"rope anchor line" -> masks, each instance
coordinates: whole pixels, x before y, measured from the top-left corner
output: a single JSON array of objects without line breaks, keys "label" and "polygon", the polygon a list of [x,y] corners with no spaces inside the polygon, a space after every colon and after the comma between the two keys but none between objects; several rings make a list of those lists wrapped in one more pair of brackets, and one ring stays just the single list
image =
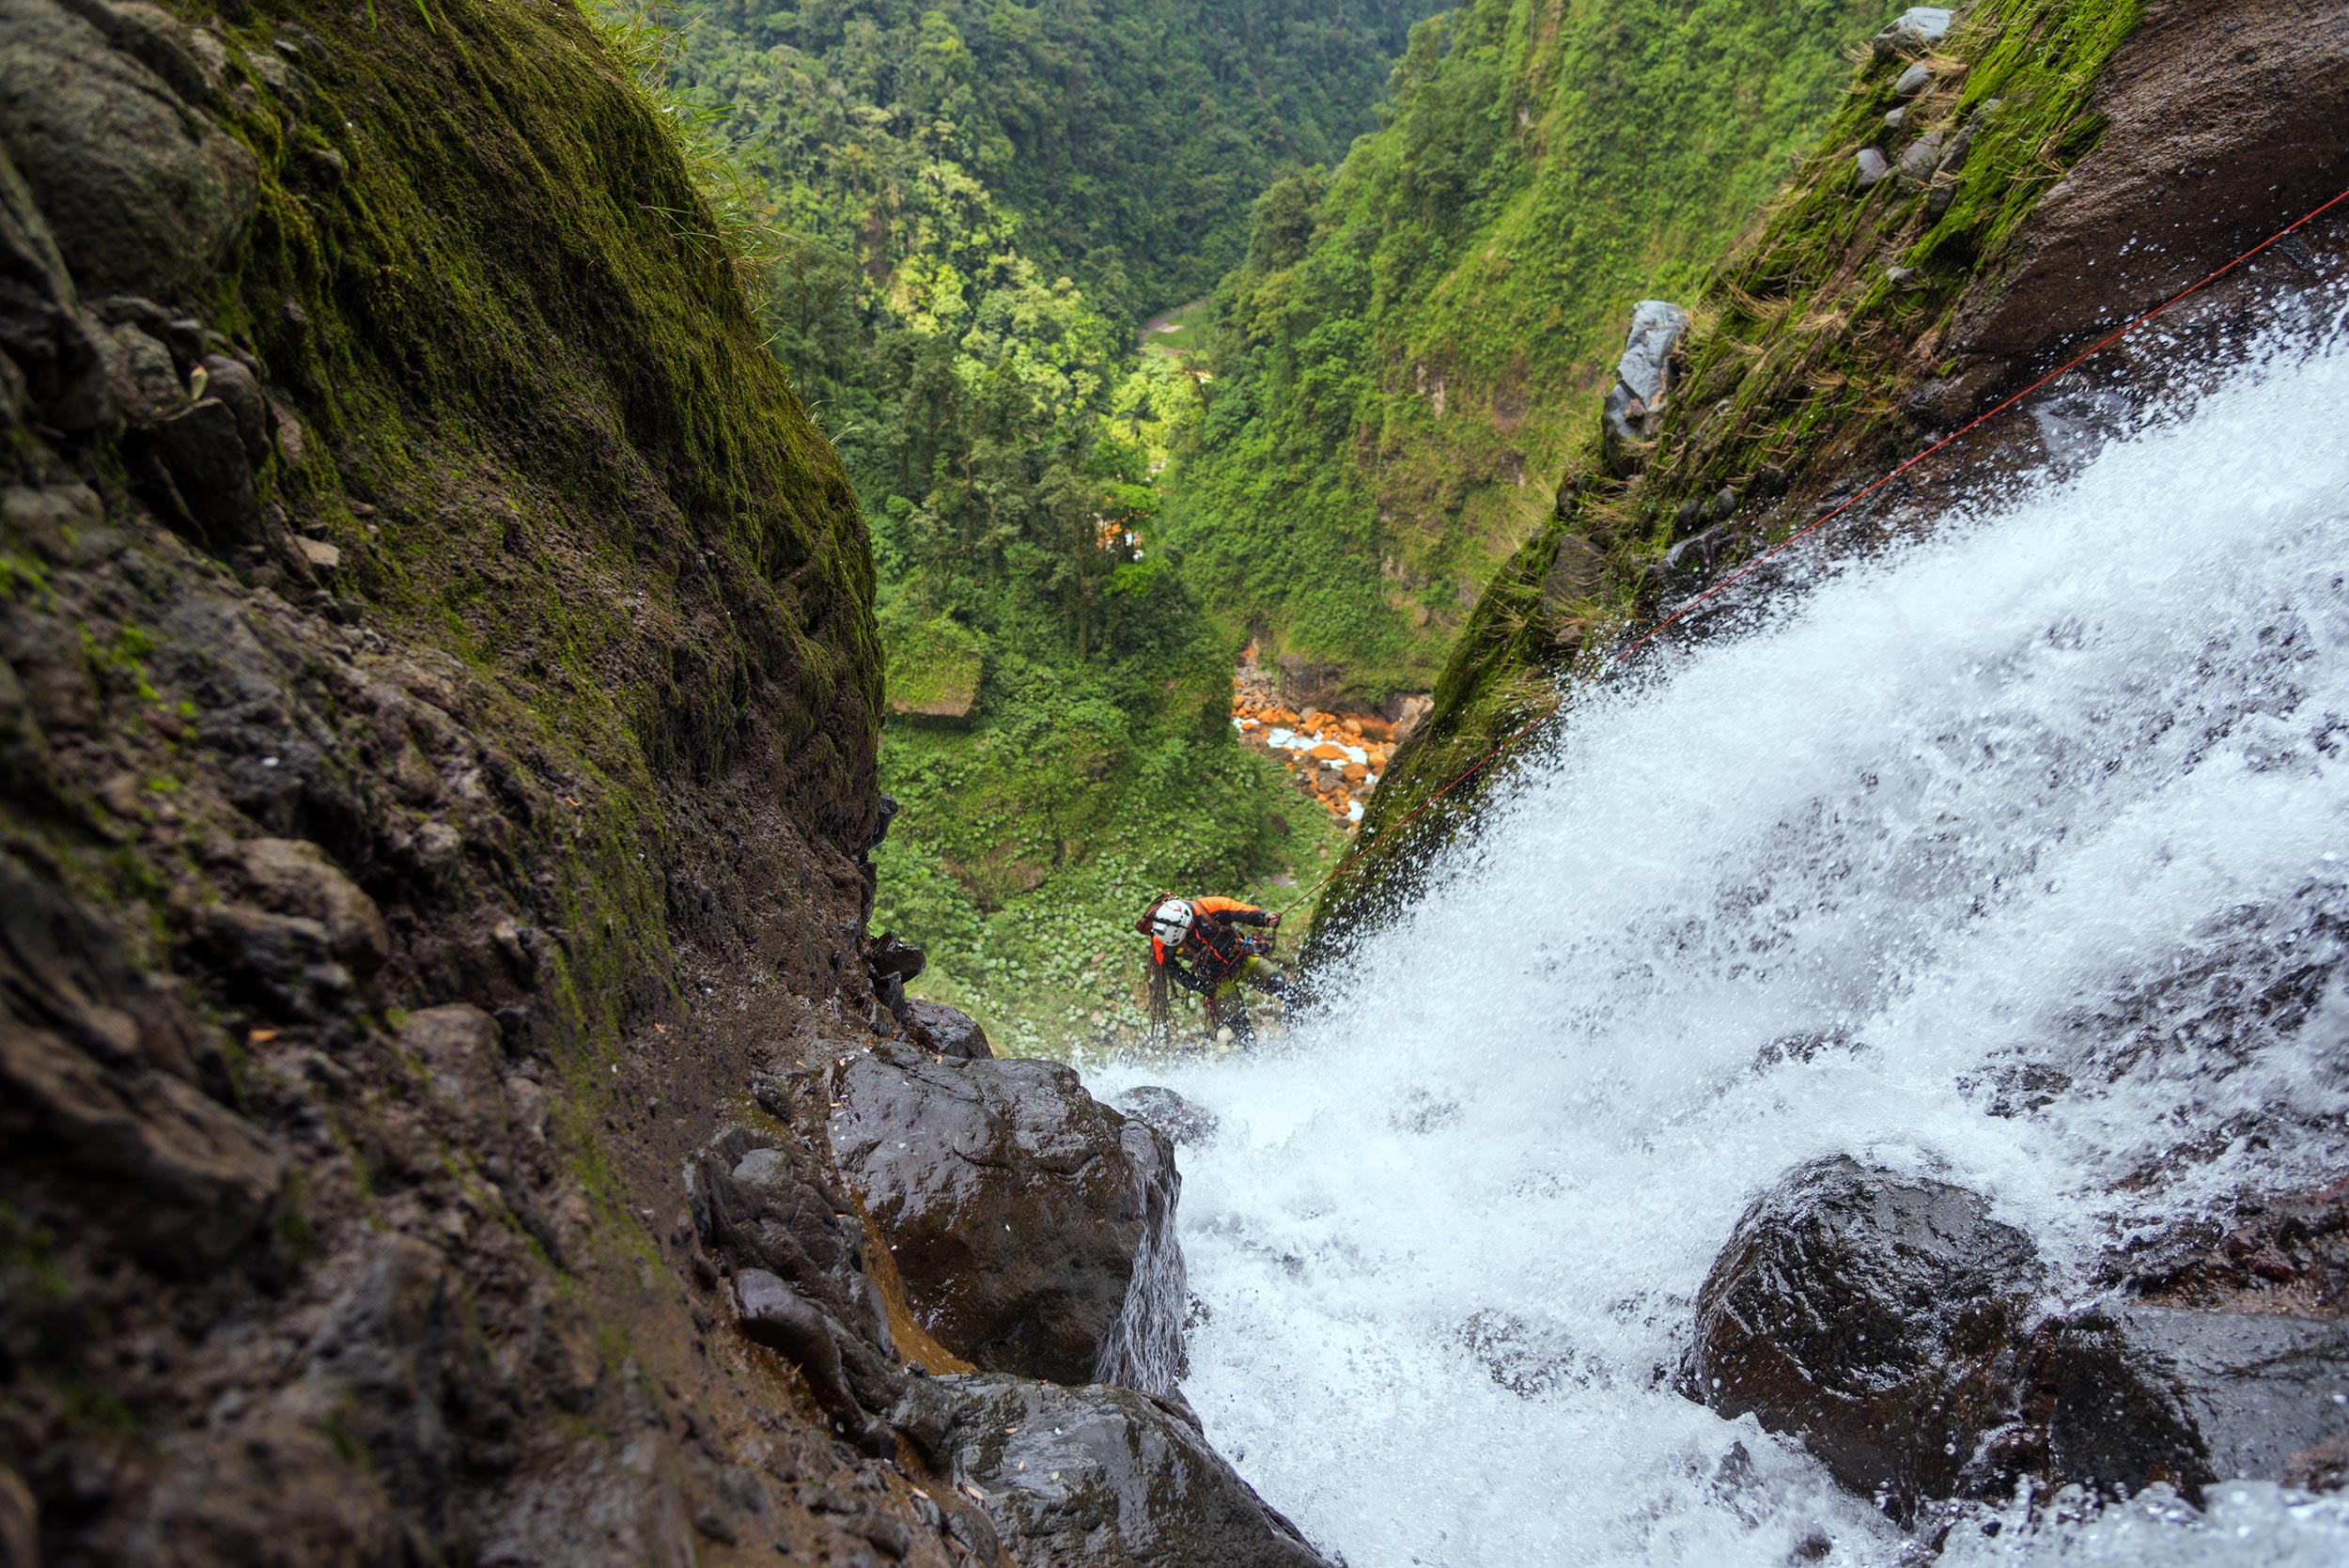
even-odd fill
[{"label": "rope anchor line", "polygon": [[1594,672],[1478,757],[1469,768],[1422,801],[1377,840],[1365,842],[1280,911],[1284,916],[1322,892],[1340,876],[1377,848],[1392,844],[1408,824],[1474,777],[1614,669],[1706,601],[1946,448],[2349,199],[2347,188],[2222,266],[2107,334],[2077,354],[1889,472],[1839,505],[1681,604],[1635,640],[1615,651]]}]

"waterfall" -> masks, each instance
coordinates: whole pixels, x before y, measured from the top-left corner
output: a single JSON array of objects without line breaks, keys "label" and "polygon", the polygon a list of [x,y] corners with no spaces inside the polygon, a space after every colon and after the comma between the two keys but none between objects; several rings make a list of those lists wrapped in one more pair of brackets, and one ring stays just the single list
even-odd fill
[{"label": "waterfall", "polygon": [[1187,1370],[1183,1326],[1187,1304],[1187,1276],[1177,1218],[1182,1180],[1174,1163],[1160,1160],[1160,1152],[1171,1153],[1172,1143],[1139,1124],[1128,1122],[1125,1143],[1142,1174],[1137,1194],[1143,1213],[1143,1233],[1119,1313],[1100,1343],[1094,1380],[1160,1396],[1174,1393]]},{"label": "waterfall", "polygon": [[[1745,635],[1642,655],[1639,677],[1583,699],[1489,803],[1485,830],[1377,933],[1285,1048],[1236,1063],[1103,1069],[1098,1091],[1166,1081],[1221,1118],[1216,1141],[1186,1149],[1183,1234],[1198,1304],[1186,1391],[1215,1440],[1267,1498],[1352,1568],[1784,1563],[1831,1542],[1828,1562],[1892,1562],[1918,1548],[1789,1441],[1718,1417],[1672,1390],[1699,1285],[1746,1203],[1798,1161],[1837,1151],[1968,1186],[2038,1242],[2055,1275],[2048,1309],[2094,1295],[2091,1270],[2108,1249],[2252,1188],[2309,1185],[2349,1165],[2349,349],[2273,346],[2092,454],[1943,517],[1925,537],[1864,560],[1824,566]],[[2049,1513],[1950,1540],[1943,1561],[2340,1562],[2349,1559],[2349,1504],[2241,1483],[2214,1488],[2206,1514],[2148,1497],[2067,1524]]]}]

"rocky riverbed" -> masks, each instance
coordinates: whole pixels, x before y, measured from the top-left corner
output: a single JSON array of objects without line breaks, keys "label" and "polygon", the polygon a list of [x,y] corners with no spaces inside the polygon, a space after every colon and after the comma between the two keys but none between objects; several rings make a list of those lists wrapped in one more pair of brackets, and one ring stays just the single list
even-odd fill
[{"label": "rocky riverbed", "polygon": [[1252,644],[1235,675],[1231,720],[1243,746],[1265,753],[1285,768],[1299,789],[1345,825],[1359,823],[1396,746],[1404,739],[1425,705],[1424,697],[1407,697],[1398,702],[1399,722],[1376,713],[1342,713],[1285,701],[1274,677],[1258,665]]}]

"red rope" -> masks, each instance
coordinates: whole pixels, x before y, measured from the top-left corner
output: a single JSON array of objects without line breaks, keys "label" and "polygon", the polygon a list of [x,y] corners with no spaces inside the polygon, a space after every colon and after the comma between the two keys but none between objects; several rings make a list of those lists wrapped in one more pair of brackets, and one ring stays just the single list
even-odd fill
[{"label": "red rope", "polygon": [[1280,911],[1284,915],[1316,894],[1374,848],[1392,842],[1410,822],[1470,780],[1611,670],[1703,603],[1911,470],[2164,313],[2349,199],[2347,189],[2251,248],[2100,339],[2077,355],[1901,464],[1838,505],[1680,605],[1638,638],[1615,651],[1598,670],[1478,757],[1468,768],[1419,804],[1375,843],[1364,844]]}]

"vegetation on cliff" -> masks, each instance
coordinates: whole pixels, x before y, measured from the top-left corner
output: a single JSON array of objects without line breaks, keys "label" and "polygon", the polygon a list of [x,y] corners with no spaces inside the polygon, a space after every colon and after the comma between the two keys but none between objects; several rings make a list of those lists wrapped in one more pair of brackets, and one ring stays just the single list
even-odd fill
[{"label": "vegetation on cliff", "polygon": [[1329,831],[1283,826],[1296,812],[1277,774],[1238,753],[1227,723],[1234,642],[1207,616],[1157,547],[1158,475],[1195,402],[1194,383],[1170,361],[1131,348],[1139,315],[1200,294],[1237,256],[1252,197],[1282,163],[1330,157],[1361,127],[1412,6],[1385,3],[1356,11],[1221,3],[1195,10],[1143,4],[1106,17],[1087,6],[754,9],[721,3],[680,13],[661,68],[688,121],[743,171],[742,204],[771,228],[756,272],[773,349],[844,459],[872,526],[894,721],[882,754],[883,784],[906,806],[882,857],[879,924],[926,946],[933,965],[916,990],[972,1006],[1030,1049],[1104,1025],[1133,990],[1128,920],[1150,893],[1168,886],[1243,887],[1328,860]]},{"label": "vegetation on cliff", "polygon": [[1294,687],[1370,700],[1429,685],[1479,588],[1549,508],[1557,474],[1584,420],[1585,398],[1620,345],[1623,312],[1641,295],[1691,289],[1811,138],[1845,69],[1838,48],[1883,22],[1876,0],[1708,0],[1693,6],[1619,0],[1561,8],[1481,0],[1418,23],[1390,83],[1382,131],[1361,141],[1337,170],[1288,174],[1259,203],[1247,259],[1220,285],[1209,404],[1171,500],[1167,538],[1185,551],[1185,575],[1226,625],[1266,630]]},{"label": "vegetation on cliff", "polygon": [[[1580,444],[1568,458],[1551,518],[1494,576],[1443,667],[1429,721],[1398,755],[1363,824],[1364,841],[1382,845],[1322,899],[1322,932],[1332,942],[1358,925],[1389,882],[1407,886],[1410,870],[1471,815],[1485,778],[1394,835],[1398,823],[1558,697],[1563,680],[1589,678],[1624,631],[1808,520],[1841,482],[1843,495],[1918,449],[1947,423],[1929,395],[1937,390],[1980,396],[1989,384],[1939,387],[1964,305],[1997,287],[2034,204],[2096,145],[2102,125],[2091,99],[2105,66],[2142,18],[2140,0],[1983,0],[1922,61],[1924,86],[1902,91],[1915,51],[1871,56],[1852,71],[1843,100],[1765,217],[1710,275],[1677,358],[1680,380],[1638,474],[1611,475],[1601,453],[1595,395],[1579,400]],[[1859,183],[1861,149],[1915,147],[1930,136],[1935,152],[1914,174]],[[1667,552],[1718,523],[1668,568]],[[1727,491],[1733,520],[1723,522],[1716,499]]]}]

